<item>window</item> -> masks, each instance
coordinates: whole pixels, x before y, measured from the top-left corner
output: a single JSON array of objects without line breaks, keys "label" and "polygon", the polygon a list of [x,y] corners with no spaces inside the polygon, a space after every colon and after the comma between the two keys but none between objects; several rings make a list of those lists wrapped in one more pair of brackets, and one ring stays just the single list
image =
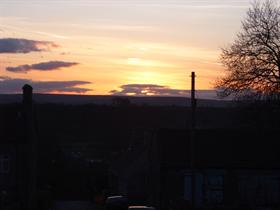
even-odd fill
[{"label": "window", "polygon": [[209,175],[208,174],[206,186],[207,184],[206,193],[206,197],[207,203],[212,204],[222,204],[224,199],[224,176],[222,175]]},{"label": "window", "polygon": [[10,157],[7,155],[0,155],[0,173],[3,174],[8,174],[10,171]]},{"label": "window", "polygon": [[185,175],[184,180],[184,200],[191,202],[192,200],[192,177],[189,173],[188,175]]},{"label": "window", "polygon": [[239,188],[240,200],[244,203],[249,203],[252,205],[260,206],[269,205],[274,205],[279,203],[280,189],[280,184],[279,175],[263,175],[259,174],[261,175],[253,175],[241,176],[239,179]]}]

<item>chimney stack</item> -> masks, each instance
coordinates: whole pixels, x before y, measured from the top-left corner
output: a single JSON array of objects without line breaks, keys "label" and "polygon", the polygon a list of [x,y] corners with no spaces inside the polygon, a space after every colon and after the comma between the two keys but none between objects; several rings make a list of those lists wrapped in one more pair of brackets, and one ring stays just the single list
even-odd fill
[{"label": "chimney stack", "polygon": [[33,90],[32,86],[26,84],[22,87],[23,93],[23,110],[24,122],[26,143],[27,147],[26,146],[27,158],[27,196],[26,205],[27,209],[32,210],[36,210],[37,194],[37,141],[35,129],[34,117],[33,102],[32,98],[33,94]]},{"label": "chimney stack", "polygon": [[32,86],[28,85],[29,84],[25,84],[22,88],[23,92],[23,104],[25,105],[30,104],[28,105],[32,104],[32,98],[33,90]]}]

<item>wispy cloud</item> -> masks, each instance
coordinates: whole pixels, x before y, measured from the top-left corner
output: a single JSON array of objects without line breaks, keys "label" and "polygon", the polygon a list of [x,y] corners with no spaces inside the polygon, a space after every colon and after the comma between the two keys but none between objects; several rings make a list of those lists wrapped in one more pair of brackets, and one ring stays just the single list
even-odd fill
[{"label": "wispy cloud", "polygon": [[69,39],[69,37],[67,36],[57,34],[44,32],[39,31],[35,31],[35,33],[47,36],[54,38],[61,39]]},{"label": "wispy cloud", "polygon": [[49,48],[54,48],[58,47],[58,45],[52,42],[44,41],[40,41],[24,39],[16,38],[4,38],[0,39],[0,53],[27,53],[39,51],[45,51],[51,49]]},{"label": "wispy cloud", "polygon": [[[119,1],[111,0],[102,1],[98,0],[83,0],[85,1],[81,1],[77,2],[73,1],[70,4],[73,6],[81,6],[94,7],[98,6],[117,7],[127,6],[148,7],[153,7],[151,6],[160,7],[170,7],[174,6],[178,7],[187,6],[193,7],[194,6],[199,6],[207,8],[213,8],[216,4],[217,6],[221,5],[224,5],[228,7],[240,7],[249,2],[237,0],[201,0],[192,1],[194,0],[160,0],[162,1],[156,0],[129,0],[131,1],[123,0],[117,0]],[[66,0],[62,1],[60,2],[66,2],[64,1]]]},{"label": "wispy cloud", "polygon": [[54,92],[73,93],[85,93],[89,91],[91,91],[91,89],[78,87],[78,86],[83,85],[92,84],[90,83],[92,82],[75,80],[71,81],[37,81],[26,79],[15,78],[5,77],[0,77],[0,93],[20,93],[21,89],[24,84],[30,84],[33,88],[35,93],[50,93]]},{"label": "wispy cloud", "polygon": [[121,25],[119,24],[113,24],[109,22],[105,21],[103,21],[94,26],[90,27],[97,30],[112,31],[116,31],[133,32],[139,32],[143,31],[146,32],[150,32],[158,30],[158,28],[154,26],[144,25],[126,24]]},{"label": "wispy cloud", "polygon": [[27,72],[32,70],[47,71],[51,71],[56,70],[67,67],[69,67],[79,64],[75,62],[53,61],[50,61],[48,62],[44,62],[36,64],[28,65],[29,64],[22,65],[15,67],[7,67],[6,70],[11,72],[18,73],[27,73]]}]

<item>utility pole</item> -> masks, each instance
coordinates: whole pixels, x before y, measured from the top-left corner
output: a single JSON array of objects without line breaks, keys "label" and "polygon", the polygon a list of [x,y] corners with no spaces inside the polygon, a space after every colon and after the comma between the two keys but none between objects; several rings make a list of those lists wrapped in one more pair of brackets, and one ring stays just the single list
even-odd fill
[{"label": "utility pole", "polygon": [[195,72],[192,72],[191,75],[191,122],[190,141],[190,159],[191,175],[192,179],[191,183],[192,191],[192,206],[194,210],[195,208],[195,204],[196,200],[195,198],[196,192],[195,185],[196,181],[195,170],[195,138],[196,120],[196,107],[195,88]]},{"label": "utility pole", "polygon": [[196,106],[195,89],[195,72],[192,72],[191,75],[191,129],[194,130],[196,126]]}]

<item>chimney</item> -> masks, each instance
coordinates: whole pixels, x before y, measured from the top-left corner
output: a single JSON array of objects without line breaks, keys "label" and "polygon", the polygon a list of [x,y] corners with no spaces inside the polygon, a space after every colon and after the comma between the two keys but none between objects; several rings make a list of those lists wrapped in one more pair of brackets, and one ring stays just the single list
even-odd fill
[{"label": "chimney", "polygon": [[26,84],[22,87],[23,93],[23,103],[24,105],[28,105],[32,104],[32,98],[33,90],[32,86],[31,86],[27,84]]},{"label": "chimney", "polygon": [[23,93],[23,111],[24,121],[25,133],[26,143],[27,165],[27,194],[26,205],[27,209],[32,210],[36,210],[37,194],[37,141],[34,123],[34,117],[33,102],[32,98],[33,94],[33,89],[30,85],[26,84],[22,87]]}]

